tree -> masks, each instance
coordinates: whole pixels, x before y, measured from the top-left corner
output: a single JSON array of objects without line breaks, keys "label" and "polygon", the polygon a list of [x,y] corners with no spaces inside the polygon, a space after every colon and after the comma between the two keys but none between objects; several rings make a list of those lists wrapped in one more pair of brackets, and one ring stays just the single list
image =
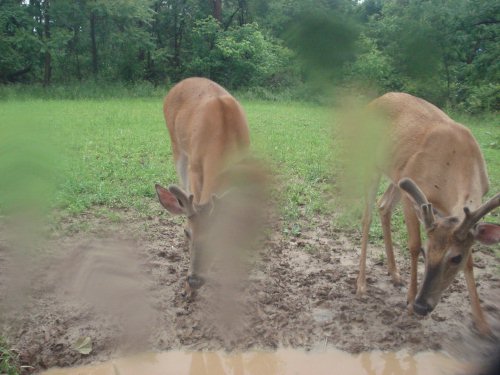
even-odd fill
[{"label": "tree", "polygon": [[0,55],[0,82],[15,82],[23,80],[27,80],[29,76],[34,74],[36,63],[37,52],[40,48],[37,37],[33,32],[35,25],[35,20],[30,15],[30,6],[21,1],[11,0],[4,1],[0,2],[0,49],[2,52]]},{"label": "tree", "polygon": [[218,21],[220,23],[222,23],[222,0],[212,0],[213,6],[213,15],[214,19]]},{"label": "tree", "polygon": [[50,14],[50,4],[49,0],[43,0],[41,8],[42,9],[43,29],[43,40],[45,45],[44,70],[44,75],[43,82],[44,86],[50,85],[51,80],[51,76],[52,68],[51,63],[52,59],[51,52],[49,47],[50,41],[50,21],[51,23]]},{"label": "tree", "polygon": [[498,109],[500,100],[500,46],[498,42],[500,30],[500,2],[484,0],[333,0],[132,0],[0,0],[0,82],[42,82],[45,86],[53,82],[63,83],[73,80],[83,80],[132,82],[146,80],[159,84],[176,81],[193,74],[208,76],[228,86],[241,88],[259,85],[278,87],[313,81],[329,86],[355,86],[360,82],[380,93],[390,90],[407,91],[439,105],[450,105],[473,112]]}]

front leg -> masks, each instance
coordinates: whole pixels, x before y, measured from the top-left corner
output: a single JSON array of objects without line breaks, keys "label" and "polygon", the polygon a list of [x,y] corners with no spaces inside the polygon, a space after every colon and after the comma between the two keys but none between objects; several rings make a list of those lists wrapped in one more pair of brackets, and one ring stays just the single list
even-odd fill
[{"label": "front leg", "polygon": [[201,164],[191,163],[188,169],[188,182],[189,180],[190,193],[194,195],[194,204],[200,204],[200,199],[202,194],[203,184],[203,172]]},{"label": "front leg", "polygon": [[379,202],[379,212],[383,231],[383,235],[387,260],[388,272],[392,279],[394,286],[402,285],[401,277],[398,271],[394,256],[391,229],[391,220],[392,212],[397,203],[399,202],[401,196],[398,186],[397,188],[392,182],[389,187]]},{"label": "front leg", "polygon": [[420,226],[418,219],[408,198],[403,199],[403,206],[405,221],[408,233],[408,243],[411,260],[411,274],[407,297],[407,304],[409,313],[413,314],[413,305],[416,297],[417,289],[418,256],[419,256],[421,249]]},{"label": "front leg", "polygon": [[473,273],[473,264],[472,251],[468,258],[464,271],[465,278],[468,290],[471,303],[473,318],[474,316],[474,321],[479,332],[483,335],[493,335],[490,327],[486,320],[480,304]]}]

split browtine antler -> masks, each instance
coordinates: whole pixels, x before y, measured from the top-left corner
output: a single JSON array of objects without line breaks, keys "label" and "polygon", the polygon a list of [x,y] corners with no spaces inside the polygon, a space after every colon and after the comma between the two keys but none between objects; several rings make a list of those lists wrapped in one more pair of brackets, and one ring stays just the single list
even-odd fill
[{"label": "split browtine antler", "polygon": [[490,212],[496,208],[500,206],[500,192],[498,194],[486,202],[473,212],[472,213],[468,207],[464,207],[465,217],[460,225],[455,232],[456,236],[460,239],[466,239],[467,234],[474,225],[482,218]]},{"label": "split browtine antler", "polygon": [[412,179],[408,178],[404,178],[399,181],[399,187],[409,194],[416,203],[420,209],[426,230],[432,227],[434,223],[435,218],[434,217],[432,206],[428,201],[425,195],[418,186]]}]

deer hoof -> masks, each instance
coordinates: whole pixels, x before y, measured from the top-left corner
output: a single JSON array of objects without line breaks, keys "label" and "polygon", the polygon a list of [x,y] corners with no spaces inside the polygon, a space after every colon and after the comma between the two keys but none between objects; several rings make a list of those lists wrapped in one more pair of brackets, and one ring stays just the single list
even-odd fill
[{"label": "deer hoof", "polygon": [[366,284],[360,285],[359,283],[357,286],[356,294],[358,297],[363,296],[366,294]]},{"label": "deer hoof", "polygon": [[404,281],[402,280],[400,275],[398,274],[400,273],[398,273],[391,275],[392,279],[392,281],[393,285],[399,287],[404,285]]},{"label": "deer hoof", "polygon": [[489,324],[484,321],[480,322],[475,322],[474,325],[476,329],[480,334],[482,336],[487,337],[493,339],[495,338],[495,336],[492,331],[489,325]]},{"label": "deer hoof", "polygon": [[413,315],[414,314],[414,310],[413,303],[411,303],[407,301],[407,310],[409,315]]}]

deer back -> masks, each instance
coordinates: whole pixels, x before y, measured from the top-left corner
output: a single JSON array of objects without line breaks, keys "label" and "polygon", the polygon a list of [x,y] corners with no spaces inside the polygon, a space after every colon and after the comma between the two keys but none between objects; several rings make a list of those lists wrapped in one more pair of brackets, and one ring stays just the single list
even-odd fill
[{"label": "deer back", "polygon": [[175,160],[183,155],[188,159],[190,173],[199,173],[202,177],[203,185],[200,192],[194,191],[194,201],[199,204],[205,204],[215,192],[217,185],[217,176],[232,162],[236,161],[245,155],[249,147],[250,141],[247,121],[241,105],[222,87],[214,82],[204,78],[190,78],[182,81],[171,89],[164,102],[164,113],[170,135]]},{"label": "deer back", "polygon": [[414,180],[436,209],[447,215],[463,216],[463,207],[466,205],[472,208],[480,206],[482,197],[488,191],[488,181],[485,162],[478,144],[469,130],[449,117],[437,107],[426,101],[404,93],[389,93],[372,102],[371,106],[383,112],[390,122],[390,138],[387,163],[382,167],[385,173],[395,182],[407,176]]}]

